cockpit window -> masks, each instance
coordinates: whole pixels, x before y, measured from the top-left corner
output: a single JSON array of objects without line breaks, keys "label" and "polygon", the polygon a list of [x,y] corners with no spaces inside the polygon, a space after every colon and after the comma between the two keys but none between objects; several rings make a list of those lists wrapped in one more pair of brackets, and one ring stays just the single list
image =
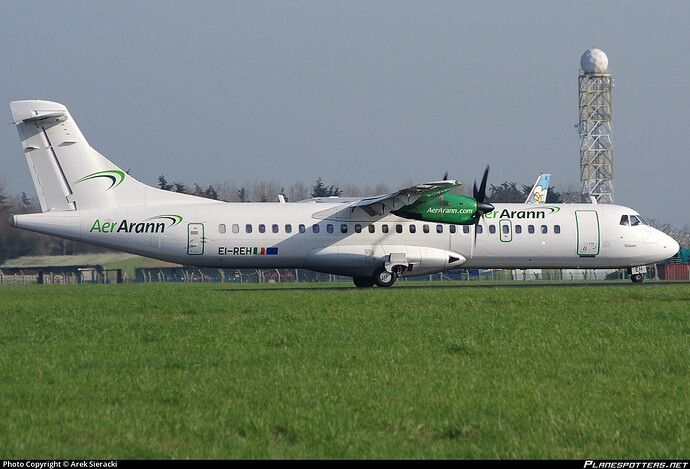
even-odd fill
[{"label": "cockpit window", "polygon": [[623,215],[620,221],[620,225],[629,226],[648,225],[648,223],[642,216],[638,215]]}]

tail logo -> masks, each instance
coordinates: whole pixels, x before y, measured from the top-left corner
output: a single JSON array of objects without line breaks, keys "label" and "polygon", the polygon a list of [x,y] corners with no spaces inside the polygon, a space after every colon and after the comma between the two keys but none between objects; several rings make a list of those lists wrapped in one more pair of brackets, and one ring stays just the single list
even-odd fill
[{"label": "tail logo", "polygon": [[125,178],[125,173],[120,170],[108,170],[104,171],[99,171],[83,177],[74,182],[76,184],[88,180],[99,178],[105,178],[110,180],[111,182],[110,186],[105,190],[107,191],[116,187],[122,183]]}]

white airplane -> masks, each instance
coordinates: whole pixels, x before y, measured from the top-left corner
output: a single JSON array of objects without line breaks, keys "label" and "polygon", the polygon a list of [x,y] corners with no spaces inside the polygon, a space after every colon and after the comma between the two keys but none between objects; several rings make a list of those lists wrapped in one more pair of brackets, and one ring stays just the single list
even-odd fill
[{"label": "white airplane", "polygon": [[541,173],[537,179],[531,191],[527,197],[525,201],[526,204],[542,204],[546,203],[546,201],[551,174],[547,174]]},{"label": "white airplane", "polygon": [[[299,202],[255,203],[229,203],[156,189],[136,180],[91,148],[65,106],[47,100],[13,101],[10,107],[25,153],[43,213],[12,215],[11,224],[15,227],[187,265],[227,268],[296,268],[352,276],[356,287],[391,286],[398,277],[418,276],[458,268],[629,268],[658,262],[674,255],[680,247],[672,238],[646,224],[643,218],[631,208],[613,205],[567,204],[491,204],[484,202],[488,167],[478,190],[475,183],[473,198],[446,193],[461,184],[455,180],[420,184],[393,193],[363,198],[319,198]],[[639,273],[632,280],[641,281]]]}]

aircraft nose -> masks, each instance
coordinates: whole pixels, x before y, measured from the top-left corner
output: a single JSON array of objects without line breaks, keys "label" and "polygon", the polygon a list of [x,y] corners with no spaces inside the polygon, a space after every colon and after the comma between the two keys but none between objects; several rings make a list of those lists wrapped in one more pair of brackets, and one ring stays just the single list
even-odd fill
[{"label": "aircraft nose", "polygon": [[662,232],[658,232],[658,246],[662,251],[663,255],[667,258],[673,257],[675,255],[679,252],[680,247],[679,243],[670,236]]},{"label": "aircraft nose", "polygon": [[666,248],[669,252],[670,253],[669,257],[671,257],[675,255],[679,252],[680,248],[680,247],[679,243],[669,236],[665,235],[667,239],[668,242],[663,243]]}]

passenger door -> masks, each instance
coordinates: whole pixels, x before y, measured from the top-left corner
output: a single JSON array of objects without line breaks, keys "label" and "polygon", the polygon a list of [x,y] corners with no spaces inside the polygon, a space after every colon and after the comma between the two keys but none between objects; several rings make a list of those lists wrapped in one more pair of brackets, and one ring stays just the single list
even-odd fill
[{"label": "passenger door", "polygon": [[582,257],[593,257],[599,254],[600,246],[600,232],[598,214],[595,210],[579,210],[575,212],[577,231],[577,254]]}]

